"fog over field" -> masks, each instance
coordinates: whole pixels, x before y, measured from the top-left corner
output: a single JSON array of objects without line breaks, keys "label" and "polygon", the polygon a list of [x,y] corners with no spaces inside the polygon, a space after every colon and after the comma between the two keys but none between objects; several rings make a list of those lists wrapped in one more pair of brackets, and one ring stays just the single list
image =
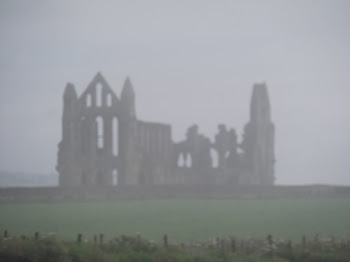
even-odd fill
[{"label": "fog over field", "polygon": [[211,1],[207,0],[179,1],[31,1],[1,0],[0,8],[0,169],[12,172],[51,173],[55,171],[57,152],[57,145],[61,138],[62,95],[67,82],[74,83],[79,96],[97,72],[101,72],[115,92],[119,95],[125,78],[129,76],[135,89],[137,117],[143,120],[172,124],[173,140],[178,141],[184,138],[188,127],[195,123],[199,125],[200,132],[212,138],[217,131],[217,125],[223,123],[236,129],[240,142],[244,125],[249,119],[249,107],[252,85],[257,82],[266,82],[270,97],[272,117],[276,130],[275,144],[276,156],[276,184],[300,184],[309,183],[350,184],[350,1],[344,0],[330,1],[258,1]]}]

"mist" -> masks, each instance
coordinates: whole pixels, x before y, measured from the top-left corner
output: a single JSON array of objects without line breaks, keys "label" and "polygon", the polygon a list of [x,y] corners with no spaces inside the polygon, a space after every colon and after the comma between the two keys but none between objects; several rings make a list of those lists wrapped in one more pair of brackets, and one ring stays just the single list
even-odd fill
[{"label": "mist", "polygon": [[73,82],[80,96],[97,72],[101,72],[115,92],[119,95],[125,78],[129,75],[136,93],[136,110],[139,119],[155,122],[164,122],[172,125],[173,141],[184,139],[188,126],[198,124],[200,132],[212,138],[216,132],[218,124],[223,123],[236,129],[240,142],[244,125],[249,119],[249,106],[253,83],[266,82],[270,97],[272,117],[276,130],[276,163],[275,172],[277,184],[350,184],[350,124],[349,120],[350,105],[348,101],[350,96],[350,36],[348,32],[350,24],[350,3],[346,1],[293,1],[178,1],[174,2],[154,1],[141,2],[131,1],[60,1],[54,2],[38,1],[0,1],[0,30],[2,38],[0,45],[0,170],[25,172],[52,173],[55,169],[57,158],[57,145],[61,138],[62,97],[66,82]]}]

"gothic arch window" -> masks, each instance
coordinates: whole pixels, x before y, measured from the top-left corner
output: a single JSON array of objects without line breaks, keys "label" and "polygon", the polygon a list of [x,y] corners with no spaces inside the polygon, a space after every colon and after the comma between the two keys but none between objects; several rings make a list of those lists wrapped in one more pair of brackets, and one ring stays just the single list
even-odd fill
[{"label": "gothic arch window", "polygon": [[102,117],[100,116],[99,115],[96,119],[97,127],[97,146],[100,150],[101,149],[104,147],[104,122]]},{"label": "gothic arch window", "polygon": [[178,157],[178,162],[177,163],[178,167],[185,167],[185,161],[183,153],[180,153]]},{"label": "gothic arch window", "polygon": [[99,83],[97,83],[95,87],[96,91],[96,106],[98,107],[102,106],[102,85]]},{"label": "gothic arch window", "polygon": [[112,96],[110,92],[109,95],[108,93],[106,99],[107,107],[111,107],[112,105]]},{"label": "gothic arch window", "polygon": [[117,156],[118,154],[118,148],[119,144],[118,137],[118,121],[117,117],[115,117],[113,118],[112,127],[112,139],[113,143],[112,152],[114,156]]},{"label": "gothic arch window", "polygon": [[86,107],[91,107],[92,103],[92,101],[91,94],[87,94],[86,97],[85,103],[86,101]]},{"label": "gothic arch window", "polygon": [[219,165],[219,160],[218,153],[215,149],[211,148],[210,151],[210,153],[212,165],[213,168],[217,168]]}]

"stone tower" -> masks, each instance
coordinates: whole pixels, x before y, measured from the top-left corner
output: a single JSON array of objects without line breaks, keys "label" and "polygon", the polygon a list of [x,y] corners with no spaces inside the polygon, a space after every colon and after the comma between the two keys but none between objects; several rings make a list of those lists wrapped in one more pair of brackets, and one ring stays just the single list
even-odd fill
[{"label": "stone tower", "polygon": [[119,151],[120,153],[120,169],[119,184],[123,185],[126,184],[138,184],[138,164],[137,157],[138,159],[138,154],[136,150],[137,134],[136,126],[137,124],[135,104],[135,94],[130,79],[127,77],[124,83],[123,88],[121,94],[121,109],[119,129],[120,135]]},{"label": "stone tower", "polygon": [[78,116],[79,112],[78,98],[74,87],[72,84],[68,83],[65,89],[63,97],[63,104],[62,127],[62,140],[59,144],[58,161],[57,169],[60,174],[59,179],[59,185],[79,185],[80,183],[76,177],[71,177],[71,174],[77,173],[81,173],[80,166],[80,155],[78,151],[78,147],[80,143],[79,138],[79,127],[76,121],[76,117]]},{"label": "stone tower", "polygon": [[274,153],[274,126],[271,121],[270,112],[270,106],[267,88],[265,83],[260,84],[254,84],[250,108],[250,121],[245,127],[242,145],[243,153],[243,165],[242,169],[244,174],[242,176],[246,183],[250,184],[271,185],[274,183],[274,164],[275,160]]}]

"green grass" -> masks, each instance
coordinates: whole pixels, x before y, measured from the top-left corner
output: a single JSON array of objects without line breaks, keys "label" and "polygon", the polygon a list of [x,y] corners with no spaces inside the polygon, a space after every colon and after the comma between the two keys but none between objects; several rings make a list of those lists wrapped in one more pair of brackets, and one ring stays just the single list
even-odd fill
[{"label": "green grass", "polygon": [[39,231],[42,236],[54,232],[58,239],[75,240],[78,232],[82,233],[84,237],[91,240],[94,234],[104,233],[107,240],[122,234],[131,235],[138,233],[159,242],[162,238],[163,234],[167,233],[170,241],[179,241],[200,240],[231,235],[243,237],[264,237],[269,234],[287,239],[299,240],[303,234],[311,238],[317,233],[323,236],[350,236],[350,199],[304,199],[282,200],[156,200],[120,202],[107,201],[85,202],[26,203],[20,204],[0,204],[0,230],[8,230],[11,235],[22,235],[33,236],[35,231]]}]

